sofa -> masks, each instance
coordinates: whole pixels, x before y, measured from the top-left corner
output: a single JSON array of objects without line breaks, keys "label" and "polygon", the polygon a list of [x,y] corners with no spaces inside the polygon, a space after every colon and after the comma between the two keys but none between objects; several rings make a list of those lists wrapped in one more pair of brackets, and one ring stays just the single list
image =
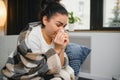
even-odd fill
[{"label": "sofa", "polygon": [[[11,52],[15,50],[16,48],[17,41],[18,35],[9,35],[5,36],[0,36],[0,69],[4,66],[7,59]],[[70,36],[70,42],[79,44],[80,45],[86,46],[86,47],[90,48],[91,46],[91,37],[87,36],[78,36],[80,37],[76,36]],[[80,67],[80,72],[83,72],[90,73],[90,55],[88,55],[84,62]],[[0,80],[3,78],[2,77],[1,72],[0,74],[1,76],[0,77],[1,79]]]}]

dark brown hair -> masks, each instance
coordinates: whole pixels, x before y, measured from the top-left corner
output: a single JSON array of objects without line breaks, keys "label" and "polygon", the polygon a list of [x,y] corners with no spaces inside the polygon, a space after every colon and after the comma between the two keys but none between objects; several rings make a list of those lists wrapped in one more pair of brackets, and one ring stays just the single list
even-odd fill
[{"label": "dark brown hair", "polygon": [[43,17],[46,16],[47,16],[48,20],[49,19],[55,14],[58,13],[63,14],[68,16],[68,12],[67,11],[59,2],[61,0],[41,0],[40,5],[39,19],[41,22],[43,28],[44,26],[44,25],[42,21]]}]

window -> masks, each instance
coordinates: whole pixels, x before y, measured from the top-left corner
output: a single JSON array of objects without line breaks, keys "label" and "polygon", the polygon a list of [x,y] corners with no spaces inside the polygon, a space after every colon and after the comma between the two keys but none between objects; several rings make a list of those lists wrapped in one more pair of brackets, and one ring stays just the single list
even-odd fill
[{"label": "window", "polygon": [[[120,0],[91,0],[91,12],[90,25],[90,27],[91,25],[90,30],[120,30],[120,24],[119,26],[120,23]],[[115,17],[116,15],[116,13],[114,13],[115,11],[115,7],[118,6],[119,6],[118,10],[119,9],[117,12],[117,18]],[[116,19],[118,19],[117,22],[117,24],[113,22],[117,20]],[[119,5],[116,4],[118,4],[119,2]]]},{"label": "window", "polygon": [[[78,30],[120,30],[120,4],[120,0],[61,0],[61,3],[65,5],[66,9],[69,11],[73,11],[75,15],[81,19],[80,23],[76,24],[75,29]],[[14,0],[10,1],[8,0],[8,7],[7,30],[7,35],[19,34],[21,30],[25,27],[27,23],[35,21],[38,21],[38,14],[37,16],[39,9],[39,0]],[[117,6],[119,6],[118,9],[119,9],[117,14],[113,12],[116,10],[114,8]],[[115,20],[118,19],[117,21],[117,25],[115,22],[112,22]],[[119,17],[115,17],[116,14]]]},{"label": "window", "polygon": [[104,13],[103,20],[103,26],[106,27],[120,27],[120,0],[104,0],[104,11],[103,15]]},{"label": "window", "polygon": [[[68,11],[73,11],[75,14],[76,15],[80,17],[81,21],[75,28],[77,30],[120,30],[120,0],[62,0],[63,5],[64,4]],[[112,21],[115,21],[115,16],[118,15],[117,19],[118,19],[117,23],[113,23]],[[117,6],[119,7],[116,9],[119,9],[118,12],[115,13],[115,9],[113,9]],[[72,5],[74,4],[75,6]],[[69,5],[68,3],[69,1]]]},{"label": "window", "polygon": [[69,12],[73,11],[74,15],[80,18],[80,22],[76,24],[77,25],[73,28],[79,30],[84,30],[82,29],[87,30],[91,29],[90,28],[90,0],[61,0],[61,3],[65,6],[68,11]]}]

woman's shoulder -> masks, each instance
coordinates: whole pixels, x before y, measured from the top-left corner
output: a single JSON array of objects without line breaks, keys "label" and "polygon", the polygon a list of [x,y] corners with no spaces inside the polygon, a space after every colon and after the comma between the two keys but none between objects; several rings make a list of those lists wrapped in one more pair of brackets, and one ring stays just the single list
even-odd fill
[{"label": "woman's shoulder", "polygon": [[37,26],[33,26],[31,32],[30,30],[29,35],[37,36],[40,37],[41,31],[41,25],[35,25]]},{"label": "woman's shoulder", "polygon": [[39,41],[40,38],[41,40],[41,34],[42,36],[41,29],[41,25],[38,25],[34,26],[28,26],[32,28],[31,29],[28,33],[26,37],[27,42],[28,40],[31,41],[31,40],[34,41]]}]

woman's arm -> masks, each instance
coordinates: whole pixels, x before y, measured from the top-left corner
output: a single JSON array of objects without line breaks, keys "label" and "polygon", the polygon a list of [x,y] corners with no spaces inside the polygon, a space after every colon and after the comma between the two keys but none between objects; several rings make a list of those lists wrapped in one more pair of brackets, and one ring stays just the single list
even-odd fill
[{"label": "woman's arm", "polygon": [[61,65],[64,66],[65,59],[63,58],[65,57],[64,54],[64,50],[65,48],[69,42],[69,38],[67,33],[60,30],[57,34],[54,40],[55,44],[55,50],[59,57],[60,57]]}]

